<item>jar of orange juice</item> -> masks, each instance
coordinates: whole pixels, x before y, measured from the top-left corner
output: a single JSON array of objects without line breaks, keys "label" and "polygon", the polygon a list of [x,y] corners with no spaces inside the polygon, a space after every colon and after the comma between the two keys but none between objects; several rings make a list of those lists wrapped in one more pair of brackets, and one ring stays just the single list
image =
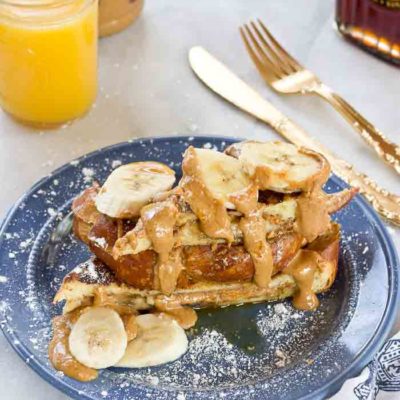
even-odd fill
[{"label": "jar of orange juice", "polygon": [[88,110],[95,99],[97,91],[98,0],[0,0],[0,107],[16,119],[28,124],[42,126],[51,126],[58,125],[82,116]]}]

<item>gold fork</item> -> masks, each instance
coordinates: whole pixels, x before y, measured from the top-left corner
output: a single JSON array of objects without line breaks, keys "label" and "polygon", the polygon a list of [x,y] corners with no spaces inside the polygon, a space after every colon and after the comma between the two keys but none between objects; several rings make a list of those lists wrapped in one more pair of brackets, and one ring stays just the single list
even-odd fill
[{"label": "gold fork", "polygon": [[353,127],[374,150],[382,158],[400,174],[400,147],[388,141],[382,133],[378,130],[341,97],[320,81],[317,76],[305,68],[288,53],[277,41],[262,22],[258,19],[258,24],[251,22],[240,27],[240,33],[250,56],[264,80],[277,92],[287,94],[317,94],[333,106]]}]

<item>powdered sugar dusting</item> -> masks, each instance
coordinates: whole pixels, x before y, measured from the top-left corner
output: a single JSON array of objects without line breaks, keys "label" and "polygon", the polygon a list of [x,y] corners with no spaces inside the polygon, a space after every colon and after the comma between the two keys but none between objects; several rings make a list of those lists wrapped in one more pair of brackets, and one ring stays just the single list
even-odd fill
[{"label": "powdered sugar dusting", "polygon": [[91,259],[82,263],[73,269],[67,277],[73,274],[77,274],[80,281],[86,283],[101,283],[105,284],[111,282],[114,278],[112,273],[100,263],[95,264],[93,260]]},{"label": "powdered sugar dusting", "polygon": [[93,237],[91,235],[90,239],[98,246],[103,249],[106,249],[107,247],[107,240],[106,242],[105,238]]},{"label": "powdered sugar dusting", "polygon": [[82,169],[82,173],[84,178],[84,182],[86,183],[90,183],[92,182],[94,177],[94,173],[95,173],[93,168],[89,168],[85,167],[83,168]]},{"label": "powdered sugar dusting", "polygon": [[203,148],[208,149],[214,150],[217,151],[218,149],[219,148],[215,145],[209,142],[208,142],[204,144],[203,143]]},{"label": "powdered sugar dusting", "polygon": [[122,165],[122,161],[120,160],[113,160],[111,164],[111,167],[114,169]]},{"label": "powdered sugar dusting", "polygon": [[286,334],[285,328],[286,328],[291,320],[296,320],[302,317],[301,313],[296,311],[295,312],[291,311],[284,303],[278,303],[273,306],[274,312],[270,318],[266,318],[263,312],[259,312],[257,320],[257,326],[260,331],[262,335],[266,336],[273,331],[275,335],[281,336]]}]

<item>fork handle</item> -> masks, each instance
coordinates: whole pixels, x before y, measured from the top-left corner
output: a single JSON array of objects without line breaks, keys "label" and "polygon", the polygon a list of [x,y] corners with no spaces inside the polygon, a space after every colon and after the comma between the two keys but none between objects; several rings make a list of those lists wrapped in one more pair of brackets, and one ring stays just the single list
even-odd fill
[{"label": "fork handle", "polygon": [[387,138],[340,96],[332,91],[330,88],[323,84],[314,87],[312,91],[330,103],[352,126],[370,146],[374,149],[377,154],[396,170],[396,172],[400,174],[400,147],[395,144],[390,142]]}]

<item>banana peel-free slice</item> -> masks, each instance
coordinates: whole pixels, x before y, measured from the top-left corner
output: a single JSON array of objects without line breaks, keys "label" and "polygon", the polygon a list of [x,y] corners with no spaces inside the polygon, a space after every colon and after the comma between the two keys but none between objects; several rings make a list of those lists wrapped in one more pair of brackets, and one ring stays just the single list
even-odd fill
[{"label": "banana peel-free slice", "polygon": [[152,314],[145,314],[136,317],[136,322],[138,327],[137,336],[129,344],[123,357],[115,365],[116,367],[135,368],[149,367],[164,364],[175,360],[182,356],[186,351],[188,347],[188,340],[183,328],[173,319],[163,314],[158,315]]},{"label": "banana peel-free slice", "polygon": [[[184,157],[183,164],[188,164],[189,156],[191,160],[190,175],[194,175],[207,190],[210,195],[216,200],[222,202],[227,209],[235,209],[234,204],[230,201],[230,196],[248,187],[251,183],[249,178],[242,168],[241,164],[238,160],[223,153],[214,150],[189,147],[185,153]],[[184,175],[188,175],[188,168],[184,169]],[[183,189],[185,192],[185,185]]]},{"label": "banana peel-free slice", "polygon": [[118,313],[110,308],[102,307],[92,307],[81,315],[77,321],[73,326],[69,338],[69,347],[74,358],[87,367],[98,369],[107,368],[113,365],[121,359],[125,352],[128,342],[124,324]]},{"label": "banana peel-free slice", "polygon": [[322,186],[329,177],[330,167],[326,159],[320,154],[308,149],[300,148],[288,143],[275,141],[264,142],[250,141],[245,141],[229,146],[225,151],[225,153],[238,159],[248,175],[255,179],[260,190],[270,190],[283,193],[290,193],[309,190],[315,185]]},{"label": "banana peel-free slice", "polygon": [[114,218],[132,218],[140,215],[140,209],[145,205],[152,201],[154,196],[171,189],[175,181],[175,172],[167,166],[161,163],[150,161],[144,162],[136,162],[120,166],[111,173],[100,190],[95,200],[96,208],[102,213]]}]

